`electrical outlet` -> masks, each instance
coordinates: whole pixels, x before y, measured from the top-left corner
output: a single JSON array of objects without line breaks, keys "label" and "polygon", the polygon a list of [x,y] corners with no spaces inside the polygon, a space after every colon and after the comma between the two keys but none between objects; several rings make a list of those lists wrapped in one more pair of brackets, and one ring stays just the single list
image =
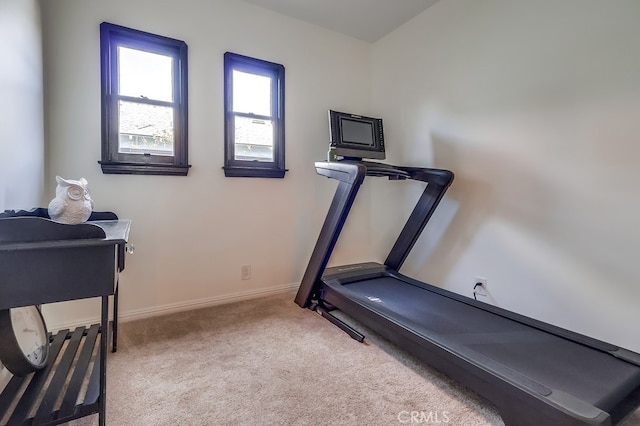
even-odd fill
[{"label": "electrical outlet", "polygon": [[475,276],[473,291],[474,295],[483,296],[487,296],[487,279],[484,277]]},{"label": "electrical outlet", "polygon": [[251,265],[242,265],[241,268],[241,279],[243,280],[247,280],[251,279]]}]

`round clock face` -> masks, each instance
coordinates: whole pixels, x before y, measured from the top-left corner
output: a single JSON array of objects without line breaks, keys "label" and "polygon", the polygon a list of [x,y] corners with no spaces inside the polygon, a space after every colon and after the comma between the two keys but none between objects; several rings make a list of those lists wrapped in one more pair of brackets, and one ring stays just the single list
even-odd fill
[{"label": "round clock face", "polygon": [[0,311],[0,334],[4,343],[0,349],[0,360],[9,371],[18,376],[25,375],[46,365],[49,347],[48,334],[44,320],[39,310],[34,306],[27,306]]}]

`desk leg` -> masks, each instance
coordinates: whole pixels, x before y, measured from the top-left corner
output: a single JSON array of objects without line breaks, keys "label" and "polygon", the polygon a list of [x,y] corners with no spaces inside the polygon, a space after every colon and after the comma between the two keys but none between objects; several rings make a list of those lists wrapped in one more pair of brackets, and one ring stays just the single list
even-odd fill
[{"label": "desk leg", "polygon": [[118,319],[118,302],[119,284],[119,280],[120,279],[116,278],[116,286],[114,294],[113,305],[113,310],[112,333],[112,352],[116,353],[117,349],[117,341]]},{"label": "desk leg", "polygon": [[100,383],[99,426],[106,426],[106,421],[106,361],[108,350],[108,343],[109,323],[108,319],[109,297],[103,295],[102,300],[101,336],[100,345],[100,355],[99,359],[100,365]]}]

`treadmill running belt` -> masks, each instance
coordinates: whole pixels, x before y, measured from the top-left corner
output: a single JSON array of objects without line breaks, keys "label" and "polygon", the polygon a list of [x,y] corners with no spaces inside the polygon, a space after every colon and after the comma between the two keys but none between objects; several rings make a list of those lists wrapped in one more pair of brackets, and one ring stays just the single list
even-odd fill
[{"label": "treadmill running belt", "polygon": [[406,326],[418,334],[444,346],[463,348],[464,355],[484,363],[487,358],[553,390],[566,392],[605,411],[610,411],[619,400],[636,388],[640,382],[640,369],[605,352],[601,352],[536,328],[436,293],[393,277],[386,276],[346,284],[326,283],[331,289],[366,306],[371,310]]}]

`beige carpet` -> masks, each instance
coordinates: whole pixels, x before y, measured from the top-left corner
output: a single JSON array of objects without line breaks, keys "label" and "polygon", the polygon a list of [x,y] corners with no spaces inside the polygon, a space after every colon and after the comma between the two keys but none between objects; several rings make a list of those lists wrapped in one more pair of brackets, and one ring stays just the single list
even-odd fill
[{"label": "beige carpet", "polygon": [[[122,324],[118,352],[108,356],[107,425],[395,425],[410,424],[411,412],[418,412],[423,424],[488,425],[503,425],[495,410],[483,400],[421,364],[373,334],[367,334],[367,344],[358,343],[324,319],[293,303],[293,293],[226,305]],[[97,415],[72,422],[74,426],[97,424]],[[626,424],[640,424],[640,410]]]}]

